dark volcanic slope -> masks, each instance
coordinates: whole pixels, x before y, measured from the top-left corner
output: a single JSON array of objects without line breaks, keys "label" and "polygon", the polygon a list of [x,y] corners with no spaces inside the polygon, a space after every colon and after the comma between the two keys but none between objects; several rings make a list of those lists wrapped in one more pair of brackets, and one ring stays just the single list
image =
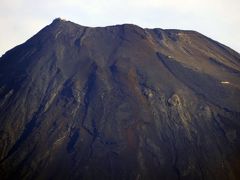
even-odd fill
[{"label": "dark volcanic slope", "polygon": [[145,180],[176,179],[225,179],[240,179],[240,55],[227,47],[196,32],[190,31],[154,29],[144,29],[130,24],[107,27],[91,28],[78,25],[71,22],[55,19],[52,24],[46,27],[25,43],[7,52],[0,60],[0,179],[113,179]]}]

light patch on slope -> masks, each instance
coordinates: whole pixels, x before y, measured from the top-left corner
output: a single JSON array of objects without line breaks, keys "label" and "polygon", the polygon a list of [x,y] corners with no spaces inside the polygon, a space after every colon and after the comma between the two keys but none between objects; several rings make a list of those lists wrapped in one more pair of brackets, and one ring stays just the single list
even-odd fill
[{"label": "light patch on slope", "polygon": [[221,81],[221,84],[230,84],[230,82],[226,81]]}]

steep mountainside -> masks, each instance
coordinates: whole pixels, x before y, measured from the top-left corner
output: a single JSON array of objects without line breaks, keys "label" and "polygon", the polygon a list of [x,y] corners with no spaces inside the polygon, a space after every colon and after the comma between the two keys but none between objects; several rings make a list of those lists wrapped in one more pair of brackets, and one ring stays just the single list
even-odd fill
[{"label": "steep mountainside", "polygon": [[57,19],[50,24],[25,43],[14,48],[0,58],[0,179],[94,179],[165,180],[183,179],[236,180],[240,179],[240,55],[231,49],[196,32],[192,31],[153,29],[143,29],[135,25],[127,24],[114,26],[93,28],[81,26],[68,21]]}]

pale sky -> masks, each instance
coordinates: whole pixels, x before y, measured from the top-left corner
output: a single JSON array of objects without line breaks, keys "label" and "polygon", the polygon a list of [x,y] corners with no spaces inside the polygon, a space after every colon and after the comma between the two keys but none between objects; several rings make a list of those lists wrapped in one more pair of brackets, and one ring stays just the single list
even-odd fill
[{"label": "pale sky", "polygon": [[230,47],[240,53],[240,0],[0,0],[0,56],[13,47],[24,42],[35,34],[41,29],[52,22],[53,18],[60,17],[85,26],[103,26],[127,23],[135,24],[145,28],[181,29],[190,30],[195,30]]}]

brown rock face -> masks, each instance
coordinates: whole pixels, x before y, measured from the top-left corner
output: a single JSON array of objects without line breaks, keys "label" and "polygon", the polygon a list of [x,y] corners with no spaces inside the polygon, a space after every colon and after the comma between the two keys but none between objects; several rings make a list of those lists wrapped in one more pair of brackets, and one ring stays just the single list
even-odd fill
[{"label": "brown rock face", "polygon": [[207,179],[240,180],[240,55],[229,48],[196,32],[190,31],[154,29],[143,29],[137,26],[128,24],[115,26],[91,28],[78,25],[71,22],[56,19],[52,23],[26,42],[7,52],[0,60],[0,179],[84,179],[141,180]]}]

